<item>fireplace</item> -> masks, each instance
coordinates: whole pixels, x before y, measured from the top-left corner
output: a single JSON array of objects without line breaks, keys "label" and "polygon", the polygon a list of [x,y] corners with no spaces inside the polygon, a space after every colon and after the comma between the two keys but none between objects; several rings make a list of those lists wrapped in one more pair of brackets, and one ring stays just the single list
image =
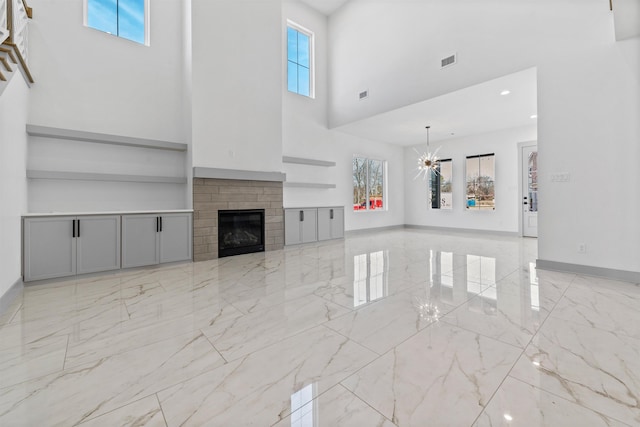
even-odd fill
[{"label": "fireplace", "polygon": [[263,252],[265,249],[265,209],[249,209],[245,210],[218,210],[218,256],[222,257],[257,252]]}]

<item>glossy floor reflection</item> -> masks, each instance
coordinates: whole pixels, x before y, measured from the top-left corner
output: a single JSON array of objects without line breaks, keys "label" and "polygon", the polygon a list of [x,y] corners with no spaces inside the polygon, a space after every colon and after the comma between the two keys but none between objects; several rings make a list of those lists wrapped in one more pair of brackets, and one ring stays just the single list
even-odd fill
[{"label": "glossy floor reflection", "polygon": [[360,426],[640,426],[640,285],[535,270],[536,240],[510,237],[440,233],[406,229],[356,235],[340,240],[205,262],[144,269],[27,287],[22,297],[6,313],[0,313],[0,426],[276,426],[281,427]]}]

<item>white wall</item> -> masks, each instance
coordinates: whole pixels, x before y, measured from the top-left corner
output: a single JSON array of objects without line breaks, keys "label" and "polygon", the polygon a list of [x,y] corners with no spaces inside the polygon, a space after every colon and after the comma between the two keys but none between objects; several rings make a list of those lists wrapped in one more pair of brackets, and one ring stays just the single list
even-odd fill
[{"label": "white wall", "polygon": [[21,216],[26,210],[27,187],[25,169],[27,144],[26,140],[25,125],[27,119],[28,97],[28,87],[20,72],[16,71],[0,97],[0,298],[21,276]]},{"label": "white wall", "polygon": [[279,0],[254,1],[250,0],[192,0],[193,85],[192,130],[193,166],[264,171],[280,171],[282,166],[282,105],[281,84],[283,64],[281,42],[282,30],[281,26],[282,6]]},{"label": "white wall", "polygon": [[[429,2],[351,1],[329,19],[331,95],[330,126],[336,126],[534,66],[538,69],[538,140],[540,175],[539,222],[539,258],[545,260],[640,272],[640,214],[640,198],[636,197],[640,183],[637,164],[640,136],[639,43],[637,38],[616,43],[612,14],[605,3],[598,0],[573,0],[461,1],[434,0]],[[439,59],[452,52],[458,53],[458,64],[444,70],[439,69]],[[558,172],[571,173],[569,183],[550,183],[549,174]],[[356,94],[365,87],[371,92],[367,103],[358,103]],[[577,254],[577,245],[587,244],[587,254]]]},{"label": "white wall", "polygon": [[181,113],[182,101],[181,72],[182,68],[180,51],[182,46],[181,0],[154,0],[150,2],[151,15],[150,46],[145,46],[83,26],[83,0],[31,0],[29,4],[35,12],[29,30],[30,68],[36,81],[31,90],[29,123],[39,125],[181,142],[183,138]]},{"label": "white wall", "polygon": [[[150,46],[145,46],[83,26],[83,0],[33,0],[34,18],[30,23],[30,68],[36,80],[30,91],[29,123],[69,129],[179,142],[185,142],[185,129],[183,115],[183,100],[182,21],[175,18],[182,13],[182,0],[155,0],[150,2]],[[28,212],[50,212],[176,209],[189,207],[187,185],[174,185],[86,181],[34,180],[29,181]],[[76,142],[36,137],[28,137],[28,168],[43,170],[173,176],[186,176],[187,156],[181,153]]]},{"label": "white wall", "polygon": [[[286,69],[283,73],[281,82],[282,92],[282,153],[287,156],[324,160],[336,162],[336,167],[324,167],[290,164],[282,164],[287,176],[287,181],[334,184],[336,189],[284,188],[284,207],[345,206],[345,229],[352,230],[399,225],[404,224],[404,196],[403,151],[401,147],[370,141],[327,129],[328,90],[329,86],[328,73],[327,18],[298,1],[285,1],[283,5],[282,22],[282,36],[283,62],[286,58],[286,24],[287,18],[312,31],[315,39],[316,74],[315,99],[288,92],[286,82]],[[386,197],[387,211],[353,212],[352,161],[354,154],[388,161],[388,191]]]},{"label": "white wall", "polygon": [[[519,217],[521,213],[521,202],[519,196],[519,142],[536,141],[536,125],[527,127],[510,129],[449,140],[443,143],[432,145],[433,151],[440,145],[439,158],[451,158],[453,162],[453,209],[449,210],[430,209],[428,181],[421,178],[413,179],[417,172],[417,155],[414,149],[422,153],[426,150],[424,144],[405,148],[404,152],[405,186],[405,224],[414,225],[496,231],[513,233],[519,231]],[[495,173],[496,211],[468,211],[465,207],[466,197],[465,156],[495,153]]]},{"label": "white wall", "polygon": [[[630,40],[598,46],[568,55],[564,60],[545,63],[538,68],[539,152],[540,195],[539,200],[539,259],[639,272],[640,268],[640,171],[638,164],[640,152],[640,37]],[[561,172],[570,174],[570,182],[551,182],[548,175]],[[586,243],[587,253],[578,253],[577,248],[580,243]]]}]

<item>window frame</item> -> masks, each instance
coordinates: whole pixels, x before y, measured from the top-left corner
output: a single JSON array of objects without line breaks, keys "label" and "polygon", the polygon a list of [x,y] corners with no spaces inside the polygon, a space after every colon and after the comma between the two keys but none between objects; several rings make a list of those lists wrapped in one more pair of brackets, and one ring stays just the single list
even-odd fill
[{"label": "window frame", "polygon": [[[442,207],[442,198],[441,198],[443,182],[442,181],[442,163],[451,163],[451,173],[450,182],[452,186],[453,176],[453,158],[439,159],[436,166],[437,172],[433,171],[432,170],[428,188],[429,191],[428,198],[430,209],[437,210],[453,210],[453,196],[452,194],[451,206],[447,207]],[[453,190],[451,192],[453,195]]]},{"label": "window frame", "polygon": [[[83,25],[87,28],[97,31],[101,33],[110,35],[118,38],[119,39],[126,40],[130,42],[136,43],[137,45],[150,46],[150,0],[143,0],[144,4],[144,19],[143,23],[144,27],[144,40],[142,43],[132,39],[128,38],[93,27],[88,24],[89,18],[89,6],[88,4],[90,0],[83,0]],[[122,0],[116,0],[117,3]]]},{"label": "window frame", "polygon": [[[353,166],[355,159],[363,159],[366,163],[365,191],[366,197],[365,206],[361,209],[352,208],[352,212],[367,212],[386,211],[388,210],[387,197],[388,185],[387,181],[388,171],[388,163],[386,160],[378,159],[361,155],[354,155],[352,159],[352,189],[355,189]],[[369,165],[371,161],[381,162],[382,172],[382,208],[371,208],[371,203],[370,199],[371,195],[370,183],[371,179],[369,172]],[[352,200],[352,207],[355,207],[355,201]]]},{"label": "window frame", "polygon": [[[465,182],[464,201],[465,211],[474,211],[479,212],[483,211],[490,212],[495,212],[496,208],[496,189],[495,185],[496,179],[496,157],[495,153],[488,153],[486,154],[474,155],[465,157]],[[482,206],[475,206],[475,199],[472,207],[469,203],[469,192],[468,188],[469,184],[469,180],[468,161],[474,159],[478,159],[478,171],[479,177],[482,177],[482,166],[481,162],[482,158],[488,158],[491,157],[493,161],[492,180],[493,200],[493,204],[490,209],[482,209]]]},{"label": "window frame", "polygon": [[[286,82],[287,92],[302,96],[306,98],[315,99],[315,36],[314,32],[288,19],[287,20],[286,29],[285,27],[286,34],[285,38],[286,42],[286,55],[285,59],[287,64]],[[290,28],[309,37],[309,95],[302,94],[298,91],[291,91],[288,87],[288,80],[289,76],[288,71],[288,65],[289,61],[288,54],[288,29]],[[294,63],[298,66],[303,66],[296,62]]]}]

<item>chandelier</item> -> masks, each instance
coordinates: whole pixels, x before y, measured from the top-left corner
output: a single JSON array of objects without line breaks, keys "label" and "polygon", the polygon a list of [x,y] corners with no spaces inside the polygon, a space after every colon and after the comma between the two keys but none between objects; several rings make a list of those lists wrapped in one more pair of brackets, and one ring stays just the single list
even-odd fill
[{"label": "chandelier", "polygon": [[414,179],[420,177],[418,176],[423,175],[423,179],[427,179],[431,176],[431,172],[439,173],[438,167],[438,163],[439,159],[437,155],[440,147],[433,152],[434,153],[430,152],[429,139],[429,134],[430,126],[426,126],[427,134],[427,148],[426,152],[421,155],[418,151],[414,149],[419,156],[418,159],[418,173]]}]

